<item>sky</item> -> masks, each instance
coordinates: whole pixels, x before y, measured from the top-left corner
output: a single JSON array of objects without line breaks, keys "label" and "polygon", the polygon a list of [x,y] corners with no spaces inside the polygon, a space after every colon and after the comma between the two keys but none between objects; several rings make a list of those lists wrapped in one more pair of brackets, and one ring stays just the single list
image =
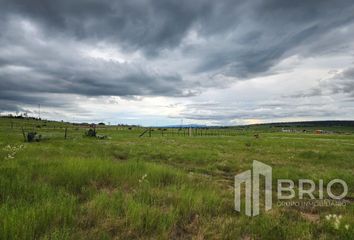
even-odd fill
[{"label": "sky", "polygon": [[325,120],[354,120],[354,2],[350,0],[242,0],[118,0],[47,0],[0,0],[0,115],[25,113],[35,117],[39,114],[39,104],[42,118],[75,122],[94,122],[138,124],[143,126],[185,124],[231,125],[292,121]]}]

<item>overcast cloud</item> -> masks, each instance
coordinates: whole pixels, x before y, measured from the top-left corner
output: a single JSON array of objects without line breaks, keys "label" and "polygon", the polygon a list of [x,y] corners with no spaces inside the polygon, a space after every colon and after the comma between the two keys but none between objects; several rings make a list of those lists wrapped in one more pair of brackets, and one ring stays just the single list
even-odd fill
[{"label": "overcast cloud", "polygon": [[121,122],[148,125],[174,124],[185,118],[185,123],[222,124],[241,124],[276,121],[340,119],[354,119],[354,2],[350,0],[309,0],[305,1],[263,0],[238,1],[232,0],[121,0],[117,1],[105,0],[48,1],[34,0],[0,0],[0,112],[4,114],[14,112],[26,112],[35,116],[38,103],[43,109],[43,117],[60,120]]}]

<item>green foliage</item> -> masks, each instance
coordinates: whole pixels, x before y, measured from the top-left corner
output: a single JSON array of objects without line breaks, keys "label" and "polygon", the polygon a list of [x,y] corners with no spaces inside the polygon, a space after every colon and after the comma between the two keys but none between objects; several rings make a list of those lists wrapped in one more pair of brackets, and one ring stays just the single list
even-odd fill
[{"label": "green foliage", "polygon": [[86,136],[91,137],[96,137],[96,129],[94,129],[90,128],[86,133]]},{"label": "green foliage", "polygon": [[28,132],[27,135],[27,142],[39,142],[41,140],[42,136],[39,134],[36,133],[38,132]]}]

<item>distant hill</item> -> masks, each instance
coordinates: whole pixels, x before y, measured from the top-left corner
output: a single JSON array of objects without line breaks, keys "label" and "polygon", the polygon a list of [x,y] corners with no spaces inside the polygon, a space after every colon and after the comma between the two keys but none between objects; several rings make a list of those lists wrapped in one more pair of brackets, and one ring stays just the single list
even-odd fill
[{"label": "distant hill", "polygon": [[235,126],[234,129],[241,129],[245,130],[246,129],[258,131],[272,132],[285,131],[291,131],[289,132],[295,131],[297,132],[302,131],[313,132],[318,130],[322,130],[327,132],[340,133],[354,133],[354,121],[332,120],[327,121],[315,121],[293,122],[287,122],[271,123],[257,124],[242,126]]},{"label": "distant hill", "polygon": [[[281,128],[287,129],[288,128],[295,128],[299,129],[301,128],[313,130],[317,129],[338,130],[336,131],[344,130],[348,130],[354,132],[354,121],[350,120],[326,120],[324,121],[308,121],[286,122],[264,123],[259,124],[241,125],[236,125],[214,126],[210,126],[203,124],[186,124],[180,125],[180,124],[160,126],[150,126],[156,128],[181,128],[179,127],[188,128],[230,128],[243,129],[247,128],[252,129],[273,129],[274,132],[276,129]],[[14,123],[23,121],[29,123],[37,124],[41,122],[44,124],[59,125],[71,124],[74,125],[91,125],[88,123],[73,123],[55,120],[38,119],[33,117],[21,116],[23,115],[17,116],[7,115],[9,116],[0,116],[0,119],[7,119],[13,121]],[[113,126],[132,127],[138,127],[140,126],[132,125],[119,124]]]},{"label": "distant hill", "polygon": [[327,121],[313,121],[293,122],[288,122],[270,123],[258,124],[248,125],[251,126],[265,126],[284,127],[354,127],[354,121],[334,120],[329,120]]},{"label": "distant hill", "polygon": [[156,127],[167,128],[179,128],[181,127],[186,128],[190,127],[195,128],[219,128],[240,127],[280,127],[284,128],[293,127],[306,127],[304,128],[311,127],[318,127],[316,128],[325,127],[353,127],[354,129],[354,121],[338,120],[327,120],[325,121],[310,121],[288,122],[280,122],[270,123],[252,124],[248,125],[224,126],[211,126],[199,124],[194,124],[174,125],[158,126]]}]

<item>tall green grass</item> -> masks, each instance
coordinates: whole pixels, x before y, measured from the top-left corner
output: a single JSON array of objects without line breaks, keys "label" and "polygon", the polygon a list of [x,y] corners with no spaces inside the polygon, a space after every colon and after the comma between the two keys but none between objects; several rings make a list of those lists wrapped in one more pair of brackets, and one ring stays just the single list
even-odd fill
[{"label": "tall green grass", "polygon": [[[108,128],[98,130],[110,136],[110,140],[100,140],[83,137],[83,129],[70,129],[68,140],[63,140],[63,125],[50,123],[36,130],[48,136],[47,140],[37,143],[24,143],[20,129],[16,128],[10,130],[8,122],[0,121],[0,239],[158,239],[340,239],[351,239],[354,234],[354,208],[352,202],[347,207],[320,208],[316,209],[284,208],[274,205],[272,210],[254,218],[250,218],[233,210],[233,176],[252,167],[252,160],[258,160],[273,166],[273,178],[289,178],[296,182],[299,178],[324,179],[325,183],[334,178],[340,178],[346,181],[349,187],[348,198],[354,198],[354,150],[354,137],[349,135],[339,135],[319,136],[304,134],[259,133],[261,138],[255,139],[251,131],[235,136],[217,137],[213,136],[193,137],[154,136],[150,138],[137,138],[139,130]],[[326,219],[326,215],[334,213],[343,215],[343,224],[337,230]],[[313,214],[317,220],[313,221],[307,214]],[[346,224],[350,225],[350,229],[344,229]]]}]

